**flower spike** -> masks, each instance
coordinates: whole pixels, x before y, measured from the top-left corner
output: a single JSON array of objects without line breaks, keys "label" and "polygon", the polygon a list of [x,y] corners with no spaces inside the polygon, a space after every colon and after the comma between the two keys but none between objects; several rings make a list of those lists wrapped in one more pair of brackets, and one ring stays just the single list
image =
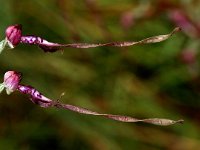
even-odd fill
[{"label": "flower spike", "polygon": [[28,86],[20,84],[21,80],[21,73],[14,71],[9,71],[5,73],[4,77],[4,81],[0,86],[0,92],[5,88],[8,94],[9,94],[15,91],[18,91],[23,94],[27,94],[30,98],[30,99],[33,103],[37,104],[42,107],[46,108],[51,107],[55,107],[59,109],[64,109],[69,110],[82,114],[89,115],[102,116],[107,118],[110,119],[122,122],[143,122],[152,124],[156,125],[165,126],[172,125],[177,123],[181,123],[184,121],[181,119],[176,121],[168,119],[157,118],[141,119],[134,118],[132,117],[119,115],[107,114],[100,113],[93,111],[80,107],[68,104],[65,104],[61,103],[57,100],[52,100],[46,97],[41,93],[31,86]]},{"label": "flower spike", "polygon": [[0,53],[5,47],[6,44],[11,49],[15,47],[19,44],[19,43],[32,45],[36,45],[40,47],[44,52],[54,52],[59,50],[63,50],[63,48],[76,48],[81,49],[99,47],[106,46],[121,47],[125,47],[142,44],[157,43],[166,40],[170,37],[175,33],[181,30],[179,27],[175,28],[171,33],[164,35],[160,35],[151,37],[138,41],[131,41],[119,42],[99,43],[95,44],[85,43],[78,43],[66,44],[62,44],[50,42],[40,37],[33,35],[22,35],[22,25],[20,25],[16,24],[16,25],[9,26],[6,30],[6,38],[2,43],[0,46]]}]

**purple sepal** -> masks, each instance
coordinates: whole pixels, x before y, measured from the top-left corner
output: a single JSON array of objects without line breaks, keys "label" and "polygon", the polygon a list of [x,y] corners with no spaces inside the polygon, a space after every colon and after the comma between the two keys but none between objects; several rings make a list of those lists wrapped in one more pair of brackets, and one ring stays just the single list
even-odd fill
[{"label": "purple sepal", "polygon": [[40,43],[39,47],[43,50],[45,51],[43,52],[57,52],[55,51],[60,50],[60,47],[56,46],[55,46],[41,45]]},{"label": "purple sepal", "polygon": [[22,92],[20,93],[26,94],[30,96],[30,100],[34,103],[40,105],[42,107],[50,107],[48,106],[52,105],[52,100],[49,99],[44,96],[34,88],[32,86],[18,85],[18,91]]},{"label": "purple sepal", "polygon": [[64,45],[56,43],[49,42],[39,37],[32,35],[25,35],[27,36],[23,36],[22,35],[21,40],[20,42],[24,44],[34,45],[38,45],[40,48],[44,50],[44,52],[54,52],[61,49],[62,45],[63,47]]}]

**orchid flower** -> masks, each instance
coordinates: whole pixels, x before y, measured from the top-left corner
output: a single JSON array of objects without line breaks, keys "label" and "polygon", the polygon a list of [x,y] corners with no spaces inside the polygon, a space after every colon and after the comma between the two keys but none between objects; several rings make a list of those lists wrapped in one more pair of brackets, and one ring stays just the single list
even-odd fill
[{"label": "orchid flower", "polygon": [[161,35],[150,37],[139,41],[133,42],[135,41],[119,42],[99,43],[95,44],[83,43],[61,44],[57,43],[49,42],[46,40],[40,37],[33,35],[22,35],[22,25],[17,24],[15,25],[9,26],[6,30],[6,38],[2,41],[0,43],[0,53],[7,47],[11,48],[11,49],[15,47],[20,43],[24,44],[35,45],[39,46],[40,48],[44,50],[44,52],[53,52],[64,49],[65,48],[71,47],[72,48],[91,48],[105,46],[124,47],[136,45],[140,44],[144,44],[155,43],[160,42],[166,40],[170,37],[175,33],[181,30],[180,29],[179,27],[178,27],[174,29],[171,33],[165,35]]},{"label": "orchid flower", "polygon": [[41,93],[34,88],[35,87],[20,84],[22,75],[21,74],[21,73],[14,71],[9,71],[5,73],[4,77],[4,81],[0,86],[0,93],[2,92],[5,87],[7,93],[9,94],[13,92],[18,91],[23,94],[27,94],[30,98],[30,99],[33,103],[37,104],[42,107],[46,108],[51,107],[55,107],[59,109],[64,109],[69,110],[82,114],[90,115],[101,116],[114,120],[122,122],[143,122],[152,124],[156,125],[165,126],[171,125],[177,123],[181,123],[184,121],[182,120],[178,120],[176,121],[168,119],[153,118],[145,119],[139,119],[127,116],[117,115],[110,114],[106,114],[100,113],[83,108],[76,106],[68,104],[64,104],[60,102],[57,100],[53,100],[46,97]]}]

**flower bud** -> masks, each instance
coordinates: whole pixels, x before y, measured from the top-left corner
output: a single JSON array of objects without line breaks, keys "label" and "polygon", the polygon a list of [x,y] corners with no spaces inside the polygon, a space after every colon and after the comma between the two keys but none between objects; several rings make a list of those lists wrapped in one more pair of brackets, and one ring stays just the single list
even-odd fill
[{"label": "flower bud", "polygon": [[21,73],[13,71],[9,71],[5,73],[4,78],[4,83],[3,83],[6,90],[7,94],[9,94],[13,92],[17,89],[19,84],[21,80]]},{"label": "flower bud", "polygon": [[13,48],[19,44],[21,40],[22,32],[22,26],[18,24],[10,26],[6,29],[6,37],[8,41],[9,46],[12,48]]}]

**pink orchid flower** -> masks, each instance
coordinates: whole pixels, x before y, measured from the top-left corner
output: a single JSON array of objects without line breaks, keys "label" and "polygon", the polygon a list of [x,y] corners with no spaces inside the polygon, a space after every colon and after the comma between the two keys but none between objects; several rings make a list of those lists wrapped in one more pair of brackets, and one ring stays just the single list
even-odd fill
[{"label": "pink orchid flower", "polygon": [[46,52],[54,52],[59,50],[63,50],[63,48],[69,48],[67,47],[76,48],[83,48],[81,49],[87,48],[91,48],[104,46],[123,47],[131,46],[140,44],[144,44],[155,43],[160,42],[166,40],[170,37],[175,33],[181,30],[180,29],[179,27],[178,27],[174,29],[171,33],[164,35],[160,35],[151,37],[138,41],[131,41],[119,42],[99,43],[95,44],[83,43],[61,44],[57,43],[49,42],[46,40],[40,37],[33,35],[22,35],[22,25],[16,24],[17,25],[12,25],[7,28],[6,31],[6,39],[0,42],[0,53],[4,50],[7,45],[9,48],[13,48],[17,46],[17,45],[21,43],[23,44],[36,45],[38,46]]},{"label": "pink orchid flower", "polygon": [[166,126],[178,123],[182,123],[184,121],[182,120],[178,120],[176,121],[168,119],[155,118],[143,119],[139,119],[127,116],[117,115],[100,113],[93,111],[80,107],[68,104],[65,104],[61,103],[57,100],[53,100],[46,97],[41,93],[34,88],[34,87],[27,85],[20,84],[22,75],[21,74],[21,73],[14,71],[9,71],[5,73],[4,77],[4,81],[0,86],[0,91],[1,93],[5,87],[7,94],[9,94],[15,91],[18,91],[23,94],[27,94],[30,98],[30,99],[33,103],[37,104],[42,107],[46,108],[51,107],[55,107],[59,109],[64,109],[69,110],[82,114],[90,115],[101,116],[114,120],[122,122],[143,122],[158,125],[162,126]]}]

